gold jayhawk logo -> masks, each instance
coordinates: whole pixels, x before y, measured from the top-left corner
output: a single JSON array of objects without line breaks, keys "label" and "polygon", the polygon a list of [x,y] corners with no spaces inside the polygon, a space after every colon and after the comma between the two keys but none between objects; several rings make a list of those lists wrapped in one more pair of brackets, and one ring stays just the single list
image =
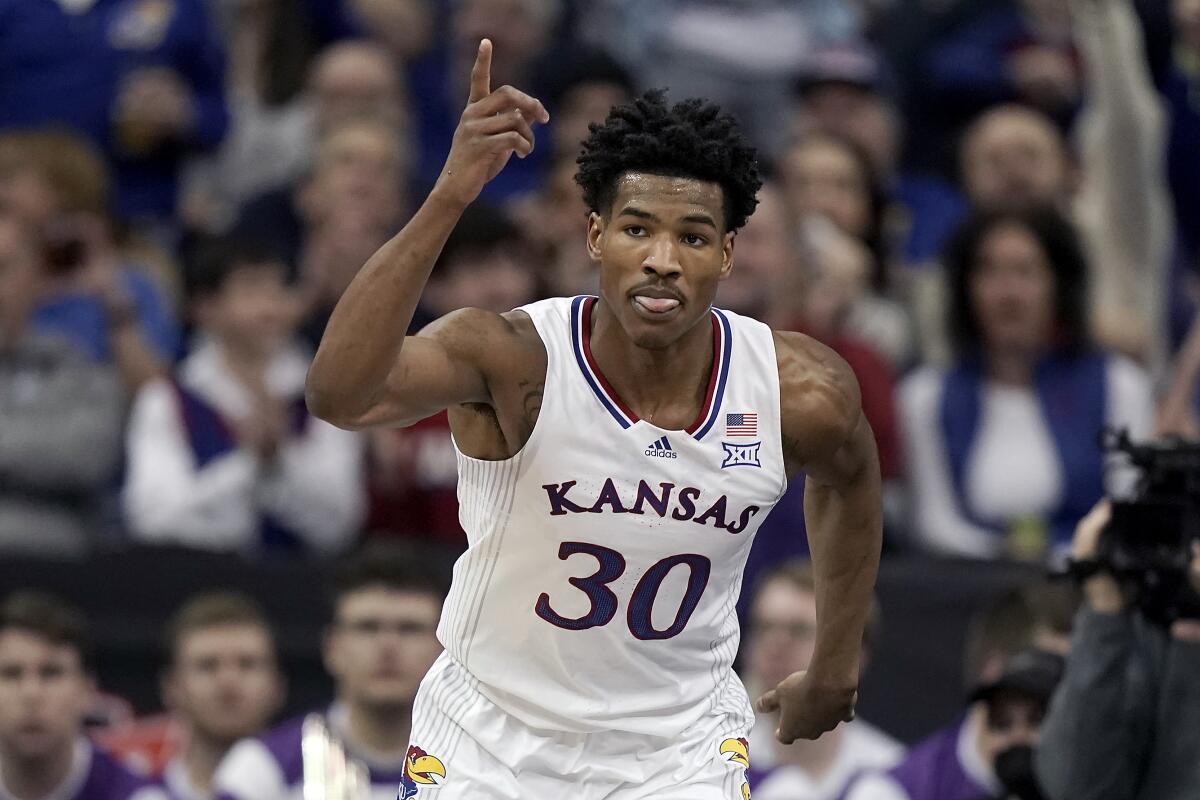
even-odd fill
[{"label": "gold jayhawk logo", "polygon": [[746,738],[727,738],[721,744],[719,750],[720,754],[724,757],[727,762],[739,765],[745,768],[749,768],[750,764],[749,753],[749,744]]},{"label": "gold jayhawk logo", "polygon": [[446,769],[443,763],[436,757],[428,754],[421,748],[414,745],[409,748],[406,758],[404,774],[402,778],[398,800],[408,800],[416,796],[420,786],[438,786],[446,776]]}]

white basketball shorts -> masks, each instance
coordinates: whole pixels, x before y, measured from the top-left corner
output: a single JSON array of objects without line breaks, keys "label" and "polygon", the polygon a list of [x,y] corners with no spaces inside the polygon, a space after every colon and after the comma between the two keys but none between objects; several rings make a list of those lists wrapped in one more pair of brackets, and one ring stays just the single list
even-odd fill
[{"label": "white basketball shorts", "polygon": [[569,733],[533,729],[501,710],[478,690],[478,681],[444,652],[423,680],[415,702],[406,772],[397,800],[729,800],[745,800],[750,796],[744,773],[748,766],[747,721],[723,713],[703,718],[680,737],[656,737],[619,732]]}]

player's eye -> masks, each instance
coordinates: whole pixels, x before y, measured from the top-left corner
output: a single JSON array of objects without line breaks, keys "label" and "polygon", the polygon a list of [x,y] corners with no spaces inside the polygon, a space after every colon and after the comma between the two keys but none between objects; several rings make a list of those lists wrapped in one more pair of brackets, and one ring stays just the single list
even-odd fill
[{"label": "player's eye", "polygon": [[702,246],[707,243],[707,239],[697,234],[685,234],[682,238],[683,242],[689,246],[698,247]]},{"label": "player's eye", "polygon": [[644,226],[635,225],[625,226],[625,232],[629,235],[635,237],[640,237],[646,233]]}]

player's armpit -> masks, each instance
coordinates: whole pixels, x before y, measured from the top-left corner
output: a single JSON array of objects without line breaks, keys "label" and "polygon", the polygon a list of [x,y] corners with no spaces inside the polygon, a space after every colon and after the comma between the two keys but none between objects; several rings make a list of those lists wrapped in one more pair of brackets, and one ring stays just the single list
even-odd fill
[{"label": "player's armpit", "polygon": [[396,362],[376,396],[367,399],[355,415],[327,420],[348,430],[384,426],[404,427],[455,405],[470,403],[491,404],[493,383],[519,372],[523,355],[529,348],[508,316],[473,308],[456,310],[433,322],[416,335],[406,337]]}]

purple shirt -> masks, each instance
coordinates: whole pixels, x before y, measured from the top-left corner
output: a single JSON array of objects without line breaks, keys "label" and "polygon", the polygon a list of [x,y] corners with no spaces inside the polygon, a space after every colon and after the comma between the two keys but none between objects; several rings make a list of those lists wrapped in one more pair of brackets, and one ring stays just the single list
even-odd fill
[{"label": "purple shirt", "polygon": [[[302,728],[306,717],[302,716],[290,720],[257,737],[243,740],[234,747],[222,762],[215,776],[217,800],[301,800],[303,788]],[[392,764],[376,764],[352,753],[353,748],[347,745],[346,749],[366,766],[369,774],[372,800],[395,800],[403,773],[404,759]],[[337,734],[344,730],[339,709],[335,706],[327,716],[328,726]]]}]

